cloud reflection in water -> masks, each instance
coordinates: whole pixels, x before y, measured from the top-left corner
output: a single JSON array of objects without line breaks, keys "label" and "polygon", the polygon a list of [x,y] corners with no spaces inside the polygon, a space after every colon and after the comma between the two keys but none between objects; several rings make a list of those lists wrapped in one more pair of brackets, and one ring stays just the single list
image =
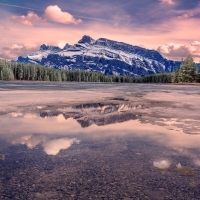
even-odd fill
[{"label": "cloud reflection in water", "polygon": [[162,161],[157,161],[153,162],[153,165],[154,167],[162,170],[170,168],[171,163],[170,162],[169,160],[160,160]]},{"label": "cloud reflection in water", "polygon": [[41,145],[44,147],[44,151],[49,155],[57,155],[60,151],[60,150],[64,149],[68,149],[71,145],[76,143],[76,144],[80,143],[80,140],[74,139],[76,138],[71,139],[67,138],[62,138],[64,139],[51,140],[44,143]]},{"label": "cloud reflection in water", "polygon": [[52,140],[48,140],[46,136],[34,135],[26,135],[28,136],[23,136],[12,141],[12,144],[21,144],[26,145],[29,149],[33,149],[34,148],[38,145],[41,144],[43,147],[46,154],[51,155],[57,155],[60,151],[62,149],[68,149],[71,145],[80,143],[80,140],[78,140],[75,138],[69,139],[71,138],[64,138]]}]

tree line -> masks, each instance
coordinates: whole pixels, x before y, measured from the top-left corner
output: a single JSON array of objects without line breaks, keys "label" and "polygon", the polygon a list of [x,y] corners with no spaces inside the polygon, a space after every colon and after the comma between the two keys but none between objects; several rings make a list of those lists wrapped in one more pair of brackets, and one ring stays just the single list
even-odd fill
[{"label": "tree line", "polygon": [[175,67],[175,71],[172,73],[154,74],[142,77],[136,78],[132,81],[138,83],[192,83],[196,82],[200,83],[200,68],[197,67],[194,62],[192,57],[190,55],[184,60],[183,60],[180,66],[180,69],[179,67]]},{"label": "tree line", "polygon": [[172,83],[172,79],[173,75],[172,73],[161,73],[157,74],[154,74],[141,77],[135,78],[133,80],[134,83]]},{"label": "tree line", "polygon": [[13,62],[9,62],[1,59],[0,64],[0,80],[18,80],[39,81],[66,81],[87,82],[114,82],[129,83],[133,82],[133,78],[126,76],[110,76],[99,73],[80,70],[60,70],[52,68],[48,68],[40,65],[38,64],[32,64]]},{"label": "tree line", "polygon": [[38,64],[31,64],[25,63],[11,62],[3,60],[0,60],[0,80],[19,80],[42,81],[61,81],[92,82],[108,82],[131,83],[168,83],[191,82],[200,82],[200,72],[195,65],[192,56],[187,56],[186,60],[182,61],[180,68],[176,67],[175,72],[171,73],[166,73],[154,74],[141,77],[134,78],[126,76],[120,76],[114,75],[110,76],[99,73],[80,70],[60,70],[52,68],[48,68]]}]

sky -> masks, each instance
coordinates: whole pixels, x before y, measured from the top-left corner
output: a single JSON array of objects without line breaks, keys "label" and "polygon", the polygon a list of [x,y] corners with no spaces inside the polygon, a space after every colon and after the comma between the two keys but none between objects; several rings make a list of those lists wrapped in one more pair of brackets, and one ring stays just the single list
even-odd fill
[{"label": "sky", "polygon": [[94,39],[105,38],[151,49],[157,50],[168,59],[177,60],[181,60],[191,54],[196,62],[200,62],[200,0],[122,0],[103,0],[99,1],[89,0],[50,0],[46,1],[36,0],[0,0],[0,36],[1,40],[0,45],[0,58],[9,59],[14,59],[21,55],[25,55],[29,53],[36,52],[39,48],[41,44],[56,45],[62,47],[67,43],[72,44],[76,44],[84,35],[88,35]]}]

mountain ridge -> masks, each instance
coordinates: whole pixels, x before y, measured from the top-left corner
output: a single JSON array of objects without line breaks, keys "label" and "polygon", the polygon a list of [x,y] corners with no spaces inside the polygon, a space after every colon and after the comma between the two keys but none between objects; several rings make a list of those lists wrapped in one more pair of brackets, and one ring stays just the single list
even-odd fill
[{"label": "mountain ridge", "polygon": [[102,73],[108,75],[122,75],[134,77],[141,76],[158,73],[170,72],[174,71],[175,66],[180,66],[181,62],[169,60],[167,59],[157,51],[153,50],[146,49],[138,46],[135,46],[121,42],[119,42],[105,38],[100,38],[95,40],[89,36],[85,35],[77,43],[73,45],[67,43],[62,50],[60,47],[54,46],[50,46],[43,44],[40,47],[39,51],[30,54],[25,56],[19,56],[17,60],[18,62],[37,63],[43,65],[47,67],[53,67],[57,69],[78,70],[84,70],[97,72]]}]

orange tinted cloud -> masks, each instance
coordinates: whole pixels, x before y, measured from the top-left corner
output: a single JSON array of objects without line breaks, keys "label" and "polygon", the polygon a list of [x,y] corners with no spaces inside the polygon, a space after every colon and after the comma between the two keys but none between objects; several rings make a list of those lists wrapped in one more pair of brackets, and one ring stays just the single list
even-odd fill
[{"label": "orange tinted cloud", "polygon": [[32,24],[42,23],[45,21],[35,13],[33,11],[29,11],[27,15],[25,16],[26,15],[18,16],[12,16],[12,20],[19,23],[30,26],[34,25]]},{"label": "orange tinted cloud", "polygon": [[44,17],[50,21],[66,24],[78,24],[82,22],[82,20],[80,19],[75,19],[71,14],[67,12],[64,12],[56,5],[53,6],[51,5],[49,6],[45,9]]}]

